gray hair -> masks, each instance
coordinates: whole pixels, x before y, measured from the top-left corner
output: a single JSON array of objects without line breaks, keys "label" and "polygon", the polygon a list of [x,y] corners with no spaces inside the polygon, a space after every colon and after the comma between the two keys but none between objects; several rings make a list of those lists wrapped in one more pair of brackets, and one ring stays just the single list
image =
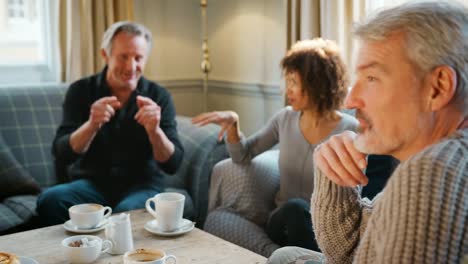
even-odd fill
[{"label": "gray hair", "polygon": [[112,47],[112,43],[113,39],[118,33],[123,32],[133,35],[138,36],[143,36],[146,40],[148,44],[148,53],[150,52],[152,44],[152,35],[150,31],[144,26],[140,24],[132,22],[126,21],[120,21],[113,24],[108,28],[104,34],[102,39],[101,48],[104,49],[107,55],[111,54]]},{"label": "gray hair", "polygon": [[371,16],[361,24],[358,24],[354,31],[355,35],[361,40],[380,41],[385,40],[390,34],[399,31],[404,32],[407,46],[407,54],[410,61],[416,66],[419,73],[426,74],[438,66],[445,65],[452,67],[457,75],[457,84],[455,96],[452,100],[460,106],[465,115],[468,114],[468,8],[454,1],[447,2],[441,1],[427,1],[425,2],[411,2],[395,7],[381,11]]}]

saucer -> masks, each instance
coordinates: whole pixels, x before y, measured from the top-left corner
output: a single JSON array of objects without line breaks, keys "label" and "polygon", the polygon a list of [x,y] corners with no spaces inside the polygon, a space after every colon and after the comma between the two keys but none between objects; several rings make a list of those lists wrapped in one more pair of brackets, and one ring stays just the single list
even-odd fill
[{"label": "saucer", "polygon": [[68,231],[76,233],[90,233],[99,231],[104,229],[108,223],[108,218],[104,219],[95,227],[93,228],[79,228],[72,224],[71,220],[66,221],[63,225],[64,228]]},{"label": "saucer", "polygon": [[163,231],[158,227],[158,223],[156,219],[149,221],[144,225],[144,228],[149,232],[157,235],[164,236],[175,236],[184,234],[189,232],[194,229],[195,225],[195,222],[193,222],[187,219],[182,219],[181,227],[180,227],[173,231],[168,232],[164,231]]},{"label": "saucer", "polygon": [[37,261],[31,258],[23,256],[19,256],[19,260],[21,264],[40,264]]}]

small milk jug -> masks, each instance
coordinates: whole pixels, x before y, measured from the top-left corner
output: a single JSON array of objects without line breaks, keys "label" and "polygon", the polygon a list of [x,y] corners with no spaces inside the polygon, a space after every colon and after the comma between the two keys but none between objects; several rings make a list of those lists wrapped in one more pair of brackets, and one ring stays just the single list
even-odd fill
[{"label": "small milk jug", "polygon": [[112,254],[123,254],[128,251],[134,250],[133,241],[131,223],[129,214],[125,213],[109,217],[109,222],[105,229],[105,234],[106,238],[112,242],[113,246],[109,253]]}]

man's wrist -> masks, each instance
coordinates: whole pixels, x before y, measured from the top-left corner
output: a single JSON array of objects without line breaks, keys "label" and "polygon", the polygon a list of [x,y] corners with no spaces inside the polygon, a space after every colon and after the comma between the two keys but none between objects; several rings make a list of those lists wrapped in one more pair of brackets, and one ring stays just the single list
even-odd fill
[{"label": "man's wrist", "polygon": [[97,124],[93,122],[90,120],[89,120],[86,122],[88,127],[95,132],[96,132],[100,129],[101,125],[99,124]]},{"label": "man's wrist", "polygon": [[153,130],[148,133],[149,135],[150,142],[153,143],[160,142],[164,135],[164,131],[158,126],[157,128]]}]

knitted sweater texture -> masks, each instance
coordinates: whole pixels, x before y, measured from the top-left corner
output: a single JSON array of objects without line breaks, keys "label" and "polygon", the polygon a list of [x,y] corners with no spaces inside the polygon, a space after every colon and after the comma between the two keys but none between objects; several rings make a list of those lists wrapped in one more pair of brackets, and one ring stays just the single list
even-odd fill
[{"label": "knitted sweater texture", "polygon": [[447,138],[429,147],[400,164],[391,177],[383,191],[371,201],[360,197],[360,188],[341,187],[333,183],[319,169],[315,170],[315,183],[311,203],[314,230],[320,247],[325,256],[327,263],[461,263],[464,255],[468,253],[468,129],[457,131]]}]

